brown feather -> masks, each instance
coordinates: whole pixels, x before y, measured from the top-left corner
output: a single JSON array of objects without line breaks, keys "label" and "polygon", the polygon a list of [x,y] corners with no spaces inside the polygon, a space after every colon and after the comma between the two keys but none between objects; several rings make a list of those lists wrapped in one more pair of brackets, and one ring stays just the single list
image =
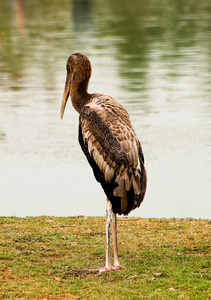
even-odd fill
[{"label": "brown feather", "polygon": [[127,169],[124,175],[125,185],[126,192],[127,191],[129,191],[131,189],[132,185],[132,181],[129,175],[128,171]]},{"label": "brown feather", "polygon": [[128,140],[124,140],[121,144],[121,146],[126,153],[129,153],[131,150],[132,149],[131,144]]},{"label": "brown feather", "polygon": [[110,168],[106,170],[105,176],[105,180],[109,183],[113,180],[114,174],[115,174],[113,169],[111,168]]}]

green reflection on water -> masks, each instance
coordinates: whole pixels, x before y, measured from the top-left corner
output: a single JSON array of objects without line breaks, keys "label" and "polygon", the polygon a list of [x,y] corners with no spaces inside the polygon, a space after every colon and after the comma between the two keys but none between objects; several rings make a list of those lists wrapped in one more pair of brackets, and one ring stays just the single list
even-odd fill
[{"label": "green reflection on water", "polygon": [[[116,59],[120,61],[120,75],[128,79],[129,85],[125,85],[127,89],[137,89],[137,82],[144,83],[147,69],[154,55],[158,56],[157,60],[168,63],[168,76],[177,76],[177,67],[180,63],[180,59],[187,55],[183,50],[189,51],[190,56],[185,58],[191,63],[197,64],[197,57],[190,57],[193,52],[199,56],[202,50],[206,54],[207,64],[209,66],[210,52],[210,10],[211,6],[209,1],[172,1],[168,0],[164,1],[112,1],[107,2],[110,18],[108,22],[101,22],[102,26],[101,31],[106,32],[117,38],[115,45],[117,49],[117,55]],[[104,18],[102,10],[99,18]]]},{"label": "green reflection on water", "polygon": [[[153,68],[163,70],[163,80],[171,82],[181,75],[182,65],[191,72],[195,71],[197,77],[202,76],[201,88],[206,93],[210,91],[210,17],[211,4],[209,0],[198,1],[194,0],[180,0],[174,1],[168,0],[158,1],[154,0],[146,1],[133,0],[129,1],[111,0],[104,1],[100,0],[44,1],[22,1],[18,0],[8,1],[0,0],[0,74],[3,79],[3,83],[13,89],[18,88],[24,88],[25,84],[23,82],[30,78],[29,70],[36,68],[43,71],[42,75],[48,83],[59,64],[63,64],[68,56],[75,51],[80,51],[88,54],[96,51],[97,55],[105,55],[105,65],[106,63],[106,55],[112,55],[117,64],[119,75],[122,79],[121,87],[129,92],[134,93],[135,97],[150,98],[145,92],[153,85],[154,75],[148,72]],[[9,74],[10,82],[4,79],[4,74]]]}]

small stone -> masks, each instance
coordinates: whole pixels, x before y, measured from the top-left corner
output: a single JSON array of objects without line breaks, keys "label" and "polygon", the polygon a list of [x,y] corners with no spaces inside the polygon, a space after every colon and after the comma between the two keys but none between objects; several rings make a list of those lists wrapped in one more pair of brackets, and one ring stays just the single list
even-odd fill
[{"label": "small stone", "polygon": [[153,273],[154,276],[158,277],[164,275],[161,273]]},{"label": "small stone", "polygon": [[51,223],[53,223],[53,220],[49,219],[46,219],[46,222]]}]

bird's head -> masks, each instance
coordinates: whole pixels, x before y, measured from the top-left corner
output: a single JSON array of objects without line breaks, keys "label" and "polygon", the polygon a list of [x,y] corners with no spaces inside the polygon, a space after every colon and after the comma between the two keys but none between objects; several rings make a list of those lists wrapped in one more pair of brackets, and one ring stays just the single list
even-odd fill
[{"label": "bird's head", "polygon": [[60,114],[61,120],[63,117],[65,108],[69,95],[71,96],[71,91],[74,92],[80,93],[87,92],[88,85],[89,79],[91,75],[91,64],[88,58],[84,55],[80,53],[74,53],[68,58],[66,66],[67,73],[65,86],[62,101]]}]

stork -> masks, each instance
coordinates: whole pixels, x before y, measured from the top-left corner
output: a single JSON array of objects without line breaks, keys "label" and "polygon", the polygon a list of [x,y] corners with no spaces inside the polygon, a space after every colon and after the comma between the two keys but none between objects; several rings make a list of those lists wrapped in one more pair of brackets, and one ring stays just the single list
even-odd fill
[{"label": "stork", "polygon": [[[112,270],[122,269],[124,267],[119,263],[117,247],[117,225],[116,214],[128,215],[131,211],[140,206],[144,198],[146,190],[147,180],[146,172],[144,164],[144,158],[140,142],[130,121],[128,113],[120,103],[112,97],[105,94],[97,93],[88,94],[88,85],[91,74],[91,64],[88,58],[84,55],[80,53],[74,53],[68,58],[66,66],[67,72],[66,81],[62,100],[60,116],[63,118],[65,108],[69,95],[73,106],[79,114],[79,126],[78,137],[80,145],[93,171],[95,178],[101,185],[106,195],[106,253],[105,266],[99,269],[99,273]],[[110,223],[112,219],[114,263],[112,267],[110,260]]]}]

